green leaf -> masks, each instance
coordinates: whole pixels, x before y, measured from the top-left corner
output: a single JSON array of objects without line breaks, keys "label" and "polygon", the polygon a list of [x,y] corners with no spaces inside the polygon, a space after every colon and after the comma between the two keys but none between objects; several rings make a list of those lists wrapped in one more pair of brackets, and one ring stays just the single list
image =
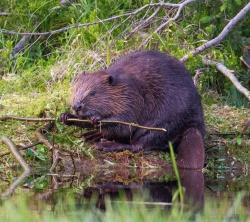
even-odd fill
[{"label": "green leaf", "polygon": [[46,161],[46,159],[44,155],[43,154],[36,151],[30,148],[26,151],[27,156],[31,157],[36,158],[42,161]]},{"label": "green leaf", "polygon": [[240,0],[235,0],[236,4],[240,6],[242,3],[242,1]]},{"label": "green leaf", "polygon": [[227,4],[225,3],[224,2],[220,8],[220,9],[221,12],[225,11],[226,7],[227,9]]},{"label": "green leaf", "polygon": [[237,137],[236,141],[237,145],[241,145],[242,141],[241,137]]},{"label": "green leaf", "polygon": [[48,177],[41,177],[37,179],[34,184],[34,188],[37,190],[43,190],[48,187],[49,183],[48,181]]},{"label": "green leaf", "polygon": [[200,23],[205,24],[210,23],[212,21],[213,17],[209,16],[205,16],[200,19]]}]

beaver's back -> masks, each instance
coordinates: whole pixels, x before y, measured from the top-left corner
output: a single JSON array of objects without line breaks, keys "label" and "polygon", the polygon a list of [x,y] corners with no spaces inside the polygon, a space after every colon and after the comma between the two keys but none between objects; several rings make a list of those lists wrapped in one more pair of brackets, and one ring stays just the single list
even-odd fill
[{"label": "beaver's back", "polygon": [[174,58],[166,54],[154,51],[146,51],[141,52],[137,52],[131,53],[117,60],[113,65],[109,67],[107,71],[112,75],[116,76],[116,78],[121,78],[127,81],[130,79],[140,83],[139,85],[144,89],[143,93],[147,95],[153,96],[154,99],[160,102],[167,102],[170,98],[170,102],[175,97],[180,98],[184,103],[191,96],[197,96],[196,90],[191,77],[185,68],[183,64]]},{"label": "beaver's back", "polygon": [[[160,84],[164,85],[166,82],[171,83],[180,84],[184,86],[188,85],[193,87],[194,85],[192,80],[184,65],[179,61],[173,57],[167,54],[156,51],[140,51],[138,52],[134,52],[127,55],[123,56],[108,68],[108,72],[114,75],[128,76],[136,78],[142,81],[150,82],[156,80]],[[185,80],[185,84],[182,84],[184,80]],[[164,80],[164,82],[161,81]]]},{"label": "beaver's back", "polygon": [[[143,51],[141,52],[133,52],[119,59],[107,69],[107,72],[116,77],[122,79],[125,81],[135,82],[140,87],[141,93],[145,99],[145,105],[144,109],[147,114],[145,118],[149,121],[152,120],[153,125],[165,127],[170,124],[175,126],[176,131],[180,130],[187,125],[197,127],[204,133],[203,113],[201,107],[200,98],[194,85],[191,76],[185,68],[183,64],[174,58],[166,54],[154,51]],[[159,121],[163,124],[158,124]],[[144,120],[140,122],[143,123]]]}]

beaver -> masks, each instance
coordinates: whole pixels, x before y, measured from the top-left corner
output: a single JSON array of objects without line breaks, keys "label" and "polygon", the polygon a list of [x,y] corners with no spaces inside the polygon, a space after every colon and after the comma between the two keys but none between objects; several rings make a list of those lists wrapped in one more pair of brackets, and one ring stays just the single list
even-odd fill
[{"label": "beaver", "polygon": [[[87,141],[92,141],[98,149],[105,151],[116,151],[129,150],[134,152],[157,149],[168,150],[168,142],[171,141],[177,153],[177,163],[180,168],[201,169],[204,165],[204,141],[205,129],[202,105],[201,100],[190,75],[182,63],[170,55],[156,51],[136,51],[121,57],[106,69],[91,73],[81,73],[74,80],[72,86],[72,95],[71,106],[75,114],[67,113],[62,113],[60,119],[64,124],[90,128],[102,120],[133,122],[145,126],[165,128],[167,132],[156,131],[133,127],[126,126],[119,124],[103,124],[100,130],[96,129],[88,132],[84,135]],[[92,124],[66,121],[69,118],[73,118],[88,119],[92,120]]]}]

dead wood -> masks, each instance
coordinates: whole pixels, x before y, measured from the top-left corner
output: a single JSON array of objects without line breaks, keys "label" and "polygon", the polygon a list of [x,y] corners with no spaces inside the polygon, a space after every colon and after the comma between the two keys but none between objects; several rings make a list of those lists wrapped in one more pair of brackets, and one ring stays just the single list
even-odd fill
[{"label": "dead wood", "polygon": [[204,58],[202,60],[203,64],[213,66],[215,66],[217,70],[221,72],[221,73],[231,81],[238,91],[244,95],[248,100],[249,102],[250,100],[250,91],[241,84],[234,74],[234,72],[233,70],[229,70],[226,66],[221,63]]},{"label": "dead wood", "polygon": [[181,62],[186,62],[189,58],[201,53],[202,52],[207,49],[220,43],[229,33],[236,25],[236,24],[244,18],[250,10],[250,2],[243,8],[242,8],[238,14],[230,20],[219,35],[213,39],[212,39],[200,46],[196,48],[180,59]]}]

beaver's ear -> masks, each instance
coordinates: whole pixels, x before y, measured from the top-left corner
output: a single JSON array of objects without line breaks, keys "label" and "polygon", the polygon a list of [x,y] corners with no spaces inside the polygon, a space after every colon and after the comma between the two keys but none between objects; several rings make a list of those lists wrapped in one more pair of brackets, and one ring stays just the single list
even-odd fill
[{"label": "beaver's ear", "polygon": [[111,86],[112,84],[113,86],[114,80],[113,76],[109,75],[108,78],[108,82]]},{"label": "beaver's ear", "polygon": [[109,85],[114,85],[115,81],[114,83],[114,77],[110,75],[107,76],[107,81]]}]

